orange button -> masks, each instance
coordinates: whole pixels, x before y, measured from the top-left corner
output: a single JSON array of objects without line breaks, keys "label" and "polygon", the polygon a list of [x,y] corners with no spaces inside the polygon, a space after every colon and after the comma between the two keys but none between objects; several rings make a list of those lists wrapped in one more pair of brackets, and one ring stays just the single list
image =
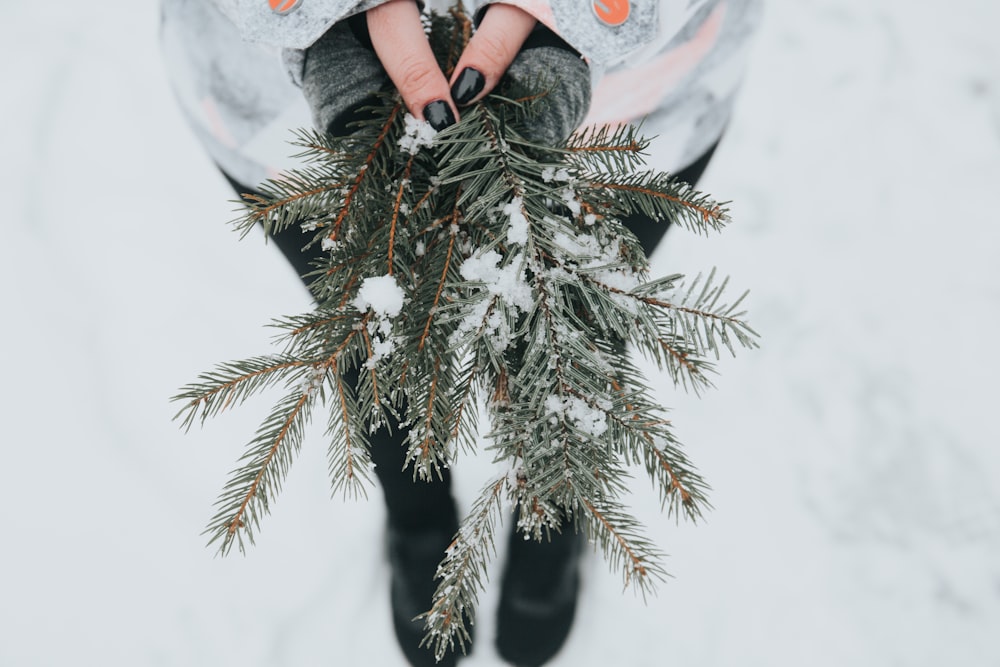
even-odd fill
[{"label": "orange button", "polygon": [[630,5],[629,0],[592,0],[592,9],[599,20],[608,25],[613,26],[618,26],[624,24],[628,19],[630,12]]},{"label": "orange button", "polygon": [[279,14],[287,14],[294,10],[301,4],[301,0],[268,0],[270,6],[273,11]]}]

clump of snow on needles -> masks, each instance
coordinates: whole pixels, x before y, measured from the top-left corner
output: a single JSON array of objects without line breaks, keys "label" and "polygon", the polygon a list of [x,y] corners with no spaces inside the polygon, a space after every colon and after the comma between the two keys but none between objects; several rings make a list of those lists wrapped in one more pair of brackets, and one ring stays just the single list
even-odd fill
[{"label": "clump of snow on needles", "polygon": [[581,206],[576,197],[576,192],[571,188],[567,187],[560,193],[563,200],[574,216],[578,216],[581,211]]},{"label": "clump of snow on needles", "polygon": [[511,202],[504,206],[502,212],[509,217],[509,224],[507,230],[507,242],[510,244],[523,244],[527,242],[528,238],[528,221],[524,214],[523,207],[523,199],[520,197],[514,197]]},{"label": "clump of snow on needles", "polygon": [[392,275],[384,275],[364,279],[352,304],[361,312],[365,312],[370,308],[375,314],[390,317],[396,317],[401,311],[406,296]]},{"label": "clump of snow on needles", "polygon": [[571,177],[567,169],[563,168],[557,168],[550,166],[542,169],[541,174],[542,178],[545,182],[560,181],[570,181]]},{"label": "clump of snow on needles", "polygon": [[577,428],[593,437],[600,437],[608,428],[606,415],[603,409],[592,407],[583,400],[575,396],[568,396],[562,397],[555,395],[549,395],[546,399],[545,404],[546,410],[553,416],[549,417],[557,423],[560,418],[566,419],[575,424]]},{"label": "clump of snow on needles", "polygon": [[497,251],[490,250],[467,258],[459,268],[461,276],[471,282],[482,282],[492,298],[483,298],[466,307],[463,317],[452,335],[453,344],[458,344],[465,335],[482,328],[496,349],[506,349],[512,341],[512,334],[504,310],[493,305],[497,297],[513,312],[530,310],[533,305],[532,290],[525,280],[523,262],[520,254],[513,256],[505,266],[498,266],[503,259]]},{"label": "clump of snow on needles", "polygon": [[371,311],[373,316],[369,320],[366,327],[370,337],[370,356],[363,366],[370,369],[380,360],[390,355],[395,350],[395,338],[392,334],[392,319],[401,312],[405,299],[405,294],[391,274],[364,279],[352,304],[361,312]]},{"label": "clump of snow on needles", "polygon": [[432,145],[437,132],[427,121],[423,121],[408,113],[404,116],[404,135],[399,140],[399,148],[409,154],[415,154],[419,151],[421,147],[428,147]]},{"label": "clump of snow on needles", "polygon": [[490,293],[498,295],[511,305],[524,310],[530,310],[533,304],[531,289],[524,280],[522,263],[520,254],[515,255],[504,267],[498,266],[502,258],[496,250],[489,251],[467,258],[460,267],[460,274],[467,280],[485,283]]}]

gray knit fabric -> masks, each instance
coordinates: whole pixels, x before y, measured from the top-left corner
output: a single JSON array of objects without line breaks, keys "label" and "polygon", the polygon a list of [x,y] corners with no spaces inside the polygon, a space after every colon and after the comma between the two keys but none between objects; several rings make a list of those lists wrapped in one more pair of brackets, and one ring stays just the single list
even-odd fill
[{"label": "gray knit fabric", "polygon": [[[388,84],[388,78],[373,51],[360,43],[346,20],[333,27],[305,51],[302,90],[312,112],[315,127],[328,132],[336,125],[341,131],[343,122],[354,109]],[[548,90],[542,111],[534,120],[527,133],[529,139],[547,145],[561,143],[580,124],[588,111],[591,95],[590,73],[587,65],[579,56],[566,49],[552,46],[540,46],[523,50],[514,60],[506,75],[520,86],[541,86]]]},{"label": "gray knit fabric", "polygon": [[374,52],[360,43],[345,20],[334,26],[305,51],[305,57],[302,82],[302,90],[313,116],[314,126],[318,129],[329,132],[343,113],[351,111],[388,85],[388,78]]},{"label": "gray knit fabric", "polygon": [[591,97],[591,79],[588,66],[579,56],[565,49],[552,46],[540,46],[522,51],[514,60],[507,72],[507,76],[520,86],[531,86],[540,85],[548,91],[543,102],[544,108],[528,129],[527,138],[545,145],[553,145],[563,142],[582,122],[589,108]]}]

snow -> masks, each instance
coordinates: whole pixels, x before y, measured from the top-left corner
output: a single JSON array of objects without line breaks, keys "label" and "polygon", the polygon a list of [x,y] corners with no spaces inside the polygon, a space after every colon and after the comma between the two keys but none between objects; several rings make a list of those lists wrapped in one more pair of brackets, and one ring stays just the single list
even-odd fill
[{"label": "snow", "polygon": [[546,396],[545,407],[547,412],[557,419],[562,418],[566,419],[583,432],[593,437],[600,437],[607,429],[607,419],[604,411],[590,406],[577,396],[567,396],[561,397],[554,395]]},{"label": "snow", "polygon": [[580,215],[581,207],[579,201],[577,200],[575,191],[570,188],[564,188],[560,193],[562,200],[566,205],[574,216]]},{"label": "snow", "polygon": [[502,259],[501,254],[495,250],[487,250],[489,251],[479,253],[464,260],[459,269],[460,275],[468,281],[490,282],[496,278],[499,272],[498,265]]},{"label": "snow", "polygon": [[[466,258],[459,268],[460,275],[466,280],[472,282],[482,282],[488,294],[499,298],[515,313],[530,310],[533,304],[531,288],[524,280],[523,258],[520,253],[513,254],[506,265],[500,266],[501,256],[496,250],[488,250]],[[484,298],[466,307],[462,318],[452,336],[452,342],[457,344],[470,333],[478,330],[485,320],[484,334],[491,337],[493,347],[498,350],[505,350],[512,343],[510,327],[502,310],[493,306],[494,298]]]},{"label": "snow", "polygon": [[[572,236],[561,231],[553,234],[553,243],[567,257],[573,256],[583,258],[578,267],[582,272],[608,288],[628,292],[639,286],[640,282],[639,277],[630,267],[620,265],[620,257],[621,243],[619,239],[611,239],[603,242],[594,235],[581,233]],[[618,302],[631,309],[636,308],[636,304],[623,295],[614,295]]]},{"label": "snow", "polygon": [[405,300],[405,294],[392,275],[364,278],[352,303],[357,310],[364,313],[370,311],[372,315],[367,325],[367,330],[370,335],[371,347],[370,355],[363,366],[370,369],[379,361],[393,352],[396,344],[395,338],[392,334],[392,319],[401,313]]},{"label": "snow", "polygon": [[509,221],[507,231],[507,242],[512,245],[517,244],[525,244],[528,239],[529,224],[527,219],[524,214],[524,206],[522,197],[514,197],[511,201],[503,207],[502,213],[508,217]]},{"label": "snow", "polygon": [[556,182],[572,180],[568,170],[564,168],[558,168],[549,166],[542,169],[541,174],[543,181],[547,182],[558,181]]},{"label": "snow", "polygon": [[306,393],[311,394],[315,393],[322,385],[326,377],[328,371],[324,368],[319,369],[314,369],[301,384],[300,390]]},{"label": "snow", "polygon": [[431,147],[438,132],[426,121],[422,121],[407,112],[404,117],[404,136],[399,139],[399,147],[404,151],[410,154],[414,154],[418,153],[421,147]]},{"label": "snow", "polygon": [[525,282],[523,262],[520,253],[516,253],[509,258],[508,263],[500,267],[501,255],[494,249],[466,258],[458,269],[462,277],[471,282],[483,282],[489,292],[502,298],[513,307],[525,311],[530,310],[533,304],[530,286]]},{"label": "snow", "polygon": [[392,275],[385,275],[365,278],[359,288],[356,296],[352,303],[359,311],[364,312],[371,309],[376,316],[391,318],[396,316],[401,312],[405,299],[405,294]]},{"label": "snow", "polygon": [[[664,566],[673,576],[648,603],[621,591],[621,580],[597,557],[588,558],[574,633],[550,667],[659,666],[992,667],[1000,663],[1000,422],[995,417],[1000,317],[1000,229],[991,199],[1000,181],[1000,7],[992,0],[921,3],[904,0],[770,0],[734,119],[702,185],[720,199],[733,201],[733,226],[702,238],[674,229],[653,259],[653,276],[718,269],[748,289],[752,324],[763,334],[762,350],[719,361],[718,387],[697,400],[649,370],[677,435],[712,488],[713,509],[697,527],[663,518],[655,491],[637,473],[633,502],[651,537],[671,556]],[[0,497],[3,552],[0,573],[0,665],[219,666],[406,665],[393,640],[379,491],[356,503],[329,497],[324,417],[317,415],[283,489],[246,557],[215,558],[200,534],[222,485],[269,403],[253,402],[185,435],[170,421],[177,408],[167,397],[216,362],[272,351],[270,318],[307,310],[310,298],[274,247],[253,234],[240,243],[230,227],[233,194],[192,137],[166,88],[156,48],[156,3],[119,2],[98,13],[86,2],[7,3],[0,33],[5,90],[0,99],[0,191],[6,204],[0,256],[5,471]],[[500,667],[492,639],[505,542],[501,539],[466,667]],[[489,462],[464,455],[453,472],[463,510],[494,472]]]}]

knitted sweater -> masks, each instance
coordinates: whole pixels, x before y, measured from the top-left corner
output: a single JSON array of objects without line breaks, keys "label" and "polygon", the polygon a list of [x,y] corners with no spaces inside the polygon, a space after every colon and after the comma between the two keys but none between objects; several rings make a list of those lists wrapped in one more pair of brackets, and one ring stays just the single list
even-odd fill
[{"label": "knitted sweater", "polygon": [[[584,125],[643,122],[643,134],[656,137],[652,149],[658,169],[677,170],[688,165],[718,139],[729,117],[747,57],[749,39],[758,21],[760,0],[613,0],[596,0],[591,10],[590,0],[504,0],[535,16],[580,52],[590,65],[594,90],[592,106]],[[380,4],[379,0],[302,0],[296,10],[283,15],[272,10],[267,0],[161,0],[161,35],[168,74],[184,113],[211,156],[233,179],[252,186],[293,166],[290,129],[311,126],[308,108],[296,83],[297,50],[305,49],[339,19]],[[627,20],[616,27],[601,19],[599,9],[623,3],[630,8]],[[472,14],[488,0],[463,3]]]}]

